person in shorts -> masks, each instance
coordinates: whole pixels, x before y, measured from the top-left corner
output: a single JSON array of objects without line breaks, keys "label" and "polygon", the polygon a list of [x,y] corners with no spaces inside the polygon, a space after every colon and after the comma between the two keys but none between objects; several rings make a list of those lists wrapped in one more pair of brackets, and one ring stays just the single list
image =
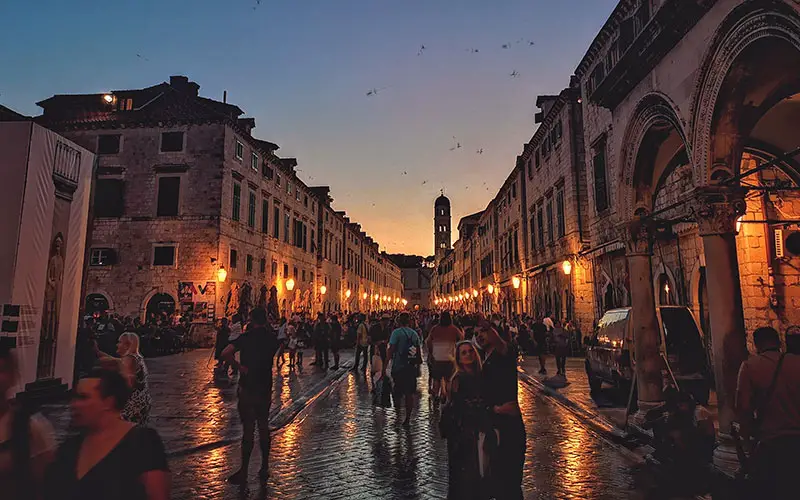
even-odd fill
[{"label": "person in shorts", "polygon": [[405,407],[405,418],[403,422],[404,427],[410,427],[410,417],[413,410],[414,396],[416,392],[416,380],[421,359],[420,353],[421,341],[416,331],[410,327],[410,315],[405,312],[398,315],[398,323],[399,327],[394,330],[390,336],[387,356],[392,362],[391,375],[394,385],[396,401],[399,405],[399,399],[404,399]]},{"label": "person in shorts", "polygon": [[454,373],[454,366],[453,362],[456,343],[464,339],[463,333],[453,324],[451,316],[447,310],[441,313],[440,323],[432,328],[426,340],[426,344],[431,361],[429,366],[432,383],[431,390],[435,401],[441,400],[447,391],[448,384]]}]

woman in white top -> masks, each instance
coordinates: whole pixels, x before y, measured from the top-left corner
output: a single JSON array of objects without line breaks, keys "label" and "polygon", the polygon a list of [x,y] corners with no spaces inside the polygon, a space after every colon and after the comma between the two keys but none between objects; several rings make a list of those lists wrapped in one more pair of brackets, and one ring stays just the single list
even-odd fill
[{"label": "woman in white top", "polygon": [[439,401],[446,395],[450,379],[452,378],[454,370],[453,360],[455,355],[455,345],[464,338],[463,333],[452,322],[451,314],[447,311],[443,311],[440,317],[440,323],[432,329],[426,341],[429,354],[432,359],[430,365],[432,384],[431,390],[435,401]]}]

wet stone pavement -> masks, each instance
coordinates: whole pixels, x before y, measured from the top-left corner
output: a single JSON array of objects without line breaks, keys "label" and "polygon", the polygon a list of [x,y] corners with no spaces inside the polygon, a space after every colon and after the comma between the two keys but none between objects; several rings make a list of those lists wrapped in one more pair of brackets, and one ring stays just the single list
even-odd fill
[{"label": "wet stone pavement", "polygon": [[[201,451],[172,460],[170,464],[173,474],[173,499],[225,499],[248,498],[301,499],[441,499],[447,496],[447,465],[446,442],[438,437],[436,413],[424,391],[410,429],[403,429],[394,410],[373,407],[365,375],[350,373],[335,385],[331,391],[309,406],[290,423],[272,435],[271,476],[265,487],[261,487],[256,475],[261,460],[258,450],[254,451],[248,486],[242,489],[226,484],[224,479],[238,467],[238,444]],[[667,498],[658,495],[648,478],[614,447],[583,426],[578,419],[530,385],[520,381],[520,400],[528,435],[524,482],[525,499],[636,499]],[[424,373],[418,384],[425,388],[428,376]]]},{"label": "wet stone pavement", "polygon": [[[191,452],[199,447],[217,446],[241,438],[241,426],[236,409],[236,380],[228,378],[214,379],[213,372],[215,361],[211,357],[211,349],[198,349],[180,354],[146,359],[149,373],[149,381],[153,403],[150,426],[159,431],[169,454],[183,454]],[[342,352],[342,368],[337,372],[321,370],[309,365],[313,358],[313,351],[306,350],[303,370],[289,370],[288,363],[280,370],[274,369],[273,403],[271,409],[271,421],[274,427],[284,425],[301,407],[343,373],[352,364],[352,352]],[[62,439],[68,431],[69,411],[65,404],[45,406],[42,411],[54,424],[58,438]]]}]

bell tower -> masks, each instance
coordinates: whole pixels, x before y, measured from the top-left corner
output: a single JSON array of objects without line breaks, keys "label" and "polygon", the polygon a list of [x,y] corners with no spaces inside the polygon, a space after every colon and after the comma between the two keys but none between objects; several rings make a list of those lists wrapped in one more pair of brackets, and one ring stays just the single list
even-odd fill
[{"label": "bell tower", "polygon": [[434,225],[435,259],[437,264],[451,247],[451,208],[449,199],[445,197],[442,190],[441,195],[435,201]]}]

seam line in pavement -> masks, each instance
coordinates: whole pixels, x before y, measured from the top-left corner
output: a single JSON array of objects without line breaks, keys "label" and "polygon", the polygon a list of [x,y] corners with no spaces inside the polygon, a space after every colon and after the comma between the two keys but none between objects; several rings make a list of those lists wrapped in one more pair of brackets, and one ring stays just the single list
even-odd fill
[{"label": "seam line in pavement", "polygon": [[[313,386],[312,390],[301,396],[285,408],[281,408],[269,421],[270,432],[276,432],[293,421],[295,417],[339,384],[350,371],[350,363],[343,362],[340,369],[330,377],[326,377]],[[203,451],[217,448],[240,442],[242,436],[230,437],[165,452],[168,457],[180,457]]]}]

